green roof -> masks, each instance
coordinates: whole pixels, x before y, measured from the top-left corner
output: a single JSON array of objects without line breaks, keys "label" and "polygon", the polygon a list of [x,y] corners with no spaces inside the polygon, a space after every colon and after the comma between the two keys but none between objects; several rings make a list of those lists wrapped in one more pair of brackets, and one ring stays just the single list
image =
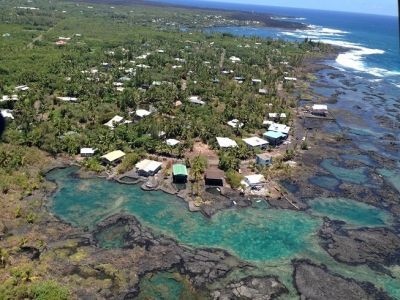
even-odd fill
[{"label": "green roof", "polygon": [[182,175],[187,176],[188,174],[186,166],[182,164],[174,164],[173,167],[173,175]]}]

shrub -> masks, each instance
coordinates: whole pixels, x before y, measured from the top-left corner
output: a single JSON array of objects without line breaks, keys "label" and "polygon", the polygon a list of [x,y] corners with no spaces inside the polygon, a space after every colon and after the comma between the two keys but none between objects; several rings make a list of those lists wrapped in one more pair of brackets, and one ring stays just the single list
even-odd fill
[{"label": "shrub", "polygon": [[141,157],[138,153],[134,152],[130,153],[128,153],[123,159],[120,165],[118,166],[117,171],[120,174],[126,172],[134,167],[137,162],[141,159]]},{"label": "shrub", "polygon": [[232,188],[239,188],[242,186],[241,182],[243,178],[243,176],[236,171],[234,170],[228,170],[226,173],[227,182],[231,185]]},{"label": "shrub", "polygon": [[43,281],[45,282],[41,282],[33,284],[31,288],[31,294],[34,299],[39,300],[51,300],[55,299],[60,300],[65,300],[69,299],[69,293],[68,289],[53,281]]}]

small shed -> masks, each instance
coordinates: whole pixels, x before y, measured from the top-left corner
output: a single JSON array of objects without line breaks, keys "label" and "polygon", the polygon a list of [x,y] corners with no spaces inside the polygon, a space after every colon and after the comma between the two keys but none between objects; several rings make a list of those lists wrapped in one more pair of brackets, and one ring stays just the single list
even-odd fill
[{"label": "small shed", "polygon": [[167,145],[170,146],[174,147],[175,146],[179,144],[180,142],[179,140],[173,139],[167,139],[166,142]]},{"label": "small shed", "polygon": [[125,155],[125,153],[124,152],[120,150],[118,150],[111,152],[106,154],[106,155],[101,156],[101,160],[102,159],[104,163],[109,164],[115,164],[121,161],[121,160]]},{"label": "small shed", "polygon": [[228,122],[226,123],[233,128],[241,128],[245,125],[237,119],[234,119]]},{"label": "small shed", "polygon": [[141,176],[145,176],[146,177],[155,175],[161,168],[162,167],[162,163],[160,162],[146,159],[137,163],[135,166],[139,175]]},{"label": "small shed", "polygon": [[187,168],[185,165],[181,164],[174,164],[173,167],[173,182],[176,183],[185,183],[187,182],[188,174]]},{"label": "small shed", "polygon": [[151,112],[144,109],[137,109],[135,113],[137,117],[142,118],[143,118],[150,115],[151,113]]},{"label": "small shed", "polygon": [[106,126],[112,129],[117,125],[121,123],[122,121],[123,123],[124,118],[120,116],[117,115],[115,116],[110,120],[104,124]]},{"label": "small shed", "polygon": [[94,155],[96,150],[92,148],[81,148],[80,151],[80,156],[83,157],[90,157]]},{"label": "small shed", "polygon": [[260,88],[258,92],[260,95],[266,95],[267,93],[267,89],[261,88]]},{"label": "small shed", "polygon": [[257,154],[256,157],[256,164],[263,166],[268,166],[272,164],[272,156],[266,153],[262,153],[264,154]]},{"label": "small shed", "polygon": [[208,169],[207,169],[204,176],[205,182],[206,185],[215,186],[223,186],[224,184],[224,173],[222,170],[215,168],[210,168]]}]

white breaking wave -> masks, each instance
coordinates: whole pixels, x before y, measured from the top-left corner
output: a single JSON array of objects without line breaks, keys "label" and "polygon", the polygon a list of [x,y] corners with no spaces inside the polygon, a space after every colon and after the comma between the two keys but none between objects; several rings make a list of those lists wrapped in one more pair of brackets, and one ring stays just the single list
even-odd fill
[{"label": "white breaking wave", "polygon": [[376,77],[381,77],[396,76],[400,75],[400,72],[387,70],[383,68],[373,67],[368,67],[364,61],[367,55],[381,55],[385,53],[385,51],[380,49],[373,49],[365,47],[359,44],[343,41],[348,32],[340,30],[313,25],[309,25],[307,29],[303,30],[287,31],[282,32],[284,35],[296,38],[303,39],[307,38],[348,49],[348,52],[339,54],[335,62],[340,66],[362,72],[367,73]]},{"label": "white breaking wave", "polygon": [[381,55],[385,53],[385,51],[380,49],[373,49],[361,46],[361,45],[344,41],[333,40],[325,39],[321,39],[320,42],[329,44],[349,49],[351,50],[349,51],[338,55],[336,61],[339,65],[356,70],[357,71],[364,72],[374,76],[379,77],[395,76],[400,75],[400,72],[394,71],[390,71],[382,68],[372,67],[368,67],[364,62],[365,57],[369,55]]}]

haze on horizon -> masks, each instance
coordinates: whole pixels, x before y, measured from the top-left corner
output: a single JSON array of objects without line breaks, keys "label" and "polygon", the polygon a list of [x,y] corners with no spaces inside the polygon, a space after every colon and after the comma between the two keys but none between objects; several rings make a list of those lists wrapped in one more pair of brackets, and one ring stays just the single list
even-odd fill
[{"label": "haze on horizon", "polygon": [[398,12],[397,1],[393,0],[338,0],[329,2],[318,0],[242,0],[204,0],[208,2],[221,2],[243,4],[250,4],[268,6],[273,6],[297,8],[314,9],[323,10],[338,11],[371,14],[397,16]]}]

